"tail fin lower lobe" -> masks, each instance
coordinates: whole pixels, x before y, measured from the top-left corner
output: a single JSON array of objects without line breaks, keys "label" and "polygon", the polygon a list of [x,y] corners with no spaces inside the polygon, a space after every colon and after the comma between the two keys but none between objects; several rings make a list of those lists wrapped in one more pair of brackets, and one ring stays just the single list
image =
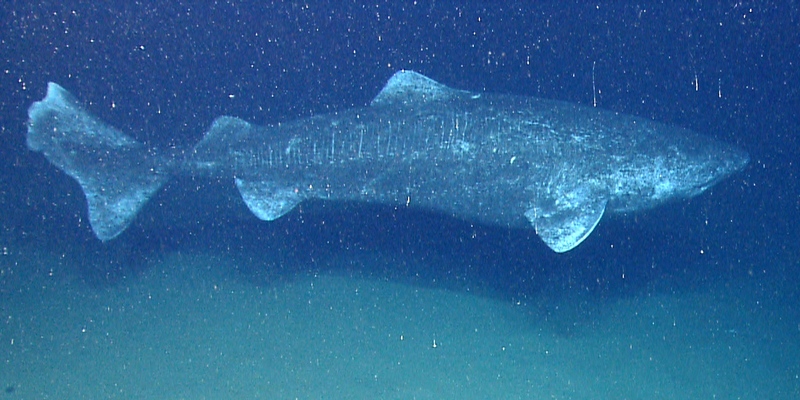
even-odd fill
[{"label": "tail fin lower lobe", "polygon": [[27,144],[30,149],[43,153],[50,162],[78,181],[87,199],[90,223],[95,234],[102,241],[113,239],[127,228],[141,208],[169,177],[166,164],[150,153],[143,145],[114,128],[104,124],[89,114],[70,93],[56,83],[49,83],[46,97],[41,101],[34,103],[28,110],[29,121],[28,125]]}]

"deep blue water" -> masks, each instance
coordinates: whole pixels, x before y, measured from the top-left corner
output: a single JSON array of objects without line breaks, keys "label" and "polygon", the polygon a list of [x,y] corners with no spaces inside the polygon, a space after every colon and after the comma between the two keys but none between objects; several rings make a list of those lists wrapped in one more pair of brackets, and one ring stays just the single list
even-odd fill
[{"label": "deep blue water", "polygon": [[[540,291],[579,288],[607,297],[625,296],[650,287],[677,292],[715,281],[737,278],[799,280],[800,190],[798,183],[800,101],[800,7],[794,2],[657,3],[649,5],[505,2],[501,5],[393,2],[289,2],[266,5],[261,2],[152,2],[137,3],[13,2],[3,14],[0,53],[0,114],[2,118],[0,193],[2,238],[6,244],[36,243],[82,266],[74,273],[99,285],[112,285],[120,276],[135,275],[147,261],[167,250],[209,249],[254,259],[260,254],[275,254],[275,266],[252,262],[243,275],[257,282],[297,268],[336,268],[331,261],[373,251],[408,261],[409,271],[363,271],[353,262],[355,272],[425,285],[482,286],[501,297],[518,298]],[[629,216],[604,219],[589,240],[565,256],[551,253],[531,231],[510,231],[431,214],[369,205],[310,203],[273,224],[251,218],[230,182],[173,181],[148,204],[128,232],[108,244],[98,243],[88,227],[84,200],[77,184],[24,145],[27,106],[44,96],[48,80],[57,82],[75,94],[93,114],[152,146],[192,146],[218,115],[233,115],[262,125],[366,104],[396,70],[413,69],[450,86],[470,90],[527,95],[592,105],[594,84],[597,106],[685,127],[743,147],[751,154],[751,166],[697,198]],[[414,260],[436,261],[437,270],[414,270]]]}]

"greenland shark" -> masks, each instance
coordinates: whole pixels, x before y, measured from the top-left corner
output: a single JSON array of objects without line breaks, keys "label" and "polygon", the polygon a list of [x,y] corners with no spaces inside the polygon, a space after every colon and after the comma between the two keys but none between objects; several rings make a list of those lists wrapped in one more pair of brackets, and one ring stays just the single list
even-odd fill
[{"label": "greenland shark", "polygon": [[42,153],[51,163],[79,182],[87,199],[90,225],[101,242],[113,239],[127,228],[144,204],[171,176],[180,174],[217,179],[233,179],[247,207],[259,219],[269,221],[282,217],[307,198],[363,201],[436,210],[465,220],[508,227],[532,227],[545,244],[558,253],[569,251],[585,240],[607,212],[620,213],[650,208],[674,199],[693,197],[748,164],[748,155],[742,150],[688,130],[596,108],[530,97],[472,92],[453,89],[411,70],[396,72],[368,106],[261,127],[227,115],[216,119],[199,143],[189,151],[160,154],[92,116],[70,93],[56,83],[49,83],[46,97],[29,108],[27,144],[30,149]]}]

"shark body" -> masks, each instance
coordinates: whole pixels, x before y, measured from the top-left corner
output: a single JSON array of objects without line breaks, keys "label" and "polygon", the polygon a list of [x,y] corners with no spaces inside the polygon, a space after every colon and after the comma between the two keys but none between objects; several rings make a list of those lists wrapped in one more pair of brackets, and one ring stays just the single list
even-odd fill
[{"label": "shark body", "polygon": [[471,92],[453,89],[412,71],[398,71],[367,107],[320,115],[283,124],[257,126],[233,117],[218,117],[200,142],[185,156],[158,156],[118,130],[93,118],[66,90],[51,82],[46,97],[29,108],[28,146],[81,183],[87,200],[91,225],[99,240],[114,239],[128,226],[145,203],[173,173],[234,179],[245,203],[257,218],[269,221],[282,217],[302,201],[313,198],[366,201],[427,208],[476,222],[513,227],[532,227],[545,243],[556,252],[565,252],[578,246],[591,233],[606,212],[624,212],[650,208],[670,200],[694,196],[749,163],[745,151],[687,130],[595,108],[529,97]]}]

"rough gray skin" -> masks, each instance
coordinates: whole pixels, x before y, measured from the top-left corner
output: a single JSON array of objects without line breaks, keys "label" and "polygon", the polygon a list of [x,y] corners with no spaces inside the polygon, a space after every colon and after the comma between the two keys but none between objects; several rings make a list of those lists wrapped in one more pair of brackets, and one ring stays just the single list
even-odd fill
[{"label": "rough gray skin", "polygon": [[260,127],[232,117],[219,117],[188,158],[154,157],[125,135],[92,119],[63,88],[51,83],[46,99],[31,106],[28,142],[31,149],[43,152],[51,162],[78,180],[86,193],[92,227],[102,241],[121,234],[144,203],[171,173],[234,178],[247,207],[260,219],[274,221],[308,198],[356,200],[435,209],[467,220],[512,227],[531,226],[552,250],[563,253],[577,246],[589,235],[606,211],[618,212],[649,208],[669,200],[697,195],[724,177],[746,166],[749,157],[743,151],[684,129],[667,126],[652,121],[571,104],[528,97],[471,93],[447,87],[412,71],[396,73],[368,107],[312,117],[284,124]]}]

